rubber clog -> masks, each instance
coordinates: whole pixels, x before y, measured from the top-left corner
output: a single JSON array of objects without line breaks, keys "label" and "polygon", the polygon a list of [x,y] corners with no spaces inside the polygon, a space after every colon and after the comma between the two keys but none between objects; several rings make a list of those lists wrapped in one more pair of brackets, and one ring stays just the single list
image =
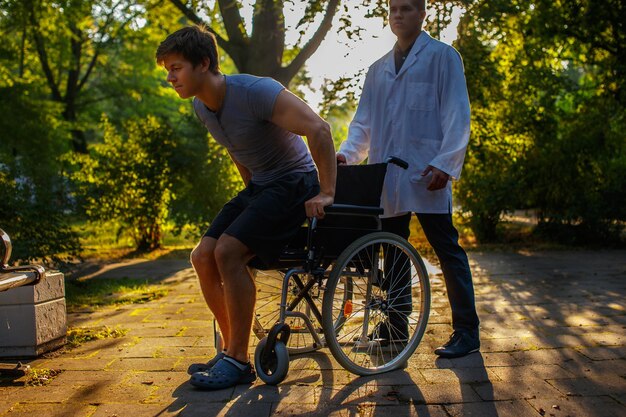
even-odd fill
[{"label": "rubber clog", "polygon": [[249,362],[243,370],[236,365],[233,359],[227,357],[220,360],[207,372],[196,372],[190,377],[190,382],[194,387],[205,390],[216,390],[228,388],[241,384],[248,384],[256,381],[256,374]]},{"label": "rubber clog", "polygon": [[225,357],[225,353],[220,351],[217,355],[206,363],[196,363],[192,364],[188,367],[187,374],[192,375],[197,372],[206,372],[210,370],[217,362]]}]

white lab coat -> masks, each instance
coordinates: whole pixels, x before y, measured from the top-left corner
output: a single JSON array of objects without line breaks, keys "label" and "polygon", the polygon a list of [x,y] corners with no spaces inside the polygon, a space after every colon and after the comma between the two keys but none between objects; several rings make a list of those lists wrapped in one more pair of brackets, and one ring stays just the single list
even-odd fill
[{"label": "white lab coat", "polygon": [[456,180],[460,177],[470,133],[470,107],[462,61],[458,52],[452,47],[432,38],[428,33],[423,31],[418,37],[400,71],[396,76],[393,50],[374,63],[368,71],[357,111],[350,125],[348,137],[341,145],[339,152],[346,156],[348,164],[358,164],[368,157],[368,163],[384,162],[390,156],[397,156],[409,162],[410,168],[406,171],[390,163],[385,181],[382,198],[384,217],[396,216],[407,212],[428,213],[452,213],[452,189],[450,180],[444,189],[433,191],[426,190],[432,174],[422,177],[421,173],[430,165],[447,173]]}]

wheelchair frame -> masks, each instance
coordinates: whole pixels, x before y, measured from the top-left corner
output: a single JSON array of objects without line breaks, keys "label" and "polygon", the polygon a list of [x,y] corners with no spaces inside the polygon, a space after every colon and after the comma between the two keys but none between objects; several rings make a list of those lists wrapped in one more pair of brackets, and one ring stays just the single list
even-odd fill
[{"label": "wheelchair frame", "polygon": [[[283,381],[289,370],[289,355],[314,351],[327,346],[335,358],[344,368],[357,375],[372,375],[401,368],[419,345],[425,331],[430,309],[430,285],[427,272],[419,254],[407,240],[393,234],[381,231],[380,215],[384,212],[380,207],[351,204],[334,204],[325,208],[326,216],[325,220],[309,219],[305,246],[284,253],[277,268],[271,269],[284,274],[281,285],[278,317],[272,326],[273,316],[263,324],[256,316],[253,321],[253,334],[260,339],[254,353],[256,373],[266,384],[275,385]],[[316,235],[321,230],[333,230],[333,226],[323,227],[327,218],[345,218],[364,218],[373,225],[362,229],[355,227],[346,228],[359,236],[341,248],[339,254],[324,254]],[[304,346],[289,346],[292,330],[287,322],[288,319],[302,320],[310,338]],[[393,335],[395,327],[390,324],[392,315],[399,321],[407,320],[406,332],[397,331],[398,335]],[[321,311],[311,295],[311,291],[315,286],[323,297]],[[390,255],[401,264],[398,271],[387,266]],[[405,280],[410,278],[404,288],[394,289],[393,282]],[[372,315],[381,319],[371,332],[369,328]],[[407,164],[397,158],[390,158],[390,162],[406,168]],[[357,284],[357,280],[364,280],[365,290]],[[344,293],[335,300],[335,295],[343,289]],[[304,305],[306,313],[295,309]],[[356,302],[361,311],[353,312]],[[380,336],[387,329],[387,339]],[[313,319],[322,327],[316,329]],[[356,293],[357,288],[361,291],[360,299]],[[418,300],[414,309],[413,300]],[[219,339],[215,345],[219,350]],[[292,281],[296,286],[290,289]],[[308,280],[300,279],[306,275]]]}]

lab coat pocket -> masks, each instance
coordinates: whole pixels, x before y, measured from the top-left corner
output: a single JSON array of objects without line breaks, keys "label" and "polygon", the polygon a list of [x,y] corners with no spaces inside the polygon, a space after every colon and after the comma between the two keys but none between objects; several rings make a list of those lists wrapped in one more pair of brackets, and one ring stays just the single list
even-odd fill
[{"label": "lab coat pocket", "polygon": [[439,152],[441,147],[441,141],[425,138],[413,138],[411,141],[411,146],[412,150],[409,158],[409,177],[411,182],[430,182],[432,174],[421,176],[421,174],[431,163],[435,159]]},{"label": "lab coat pocket", "polygon": [[415,82],[409,82],[407,92],[410,96],[408,101],[410,110],[431,111],[435,109],[436,100],[435,87],[433,83]]},{"label": "lab coat pocket", "polygon": [[413,183],[417,183],[426,184],[430,183],[430,182],[432,178],[432,174],[430,171],[427,175],[423,176],[421,174],[422,171],[418,172],[416,172],[411,174],[410,178],[410,182]]}]

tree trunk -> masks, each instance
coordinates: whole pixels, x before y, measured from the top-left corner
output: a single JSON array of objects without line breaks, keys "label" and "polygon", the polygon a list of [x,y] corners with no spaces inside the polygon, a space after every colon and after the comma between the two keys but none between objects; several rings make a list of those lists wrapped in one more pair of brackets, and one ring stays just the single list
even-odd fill
[{"label": "tree trunk", "polygon": [[292,61],[283,66],[285,46],[285,24],[283,11],[285,0],[257,0],[254,7],[253,24],[252,34],[248,37],[244,29],[244,25],[239,10],[238,2],[234,0],[218,0],[223,22],[228,38],[224,38],[219,34],[224,32],[213,28],[199,17],[183,0],[170,0],[191,22],[198,24],[204,23],[210,32],[214,34],[218,44],[231,58],[240,73],[247,73],[260,76],[270,76],[287,86],[304,65],[306,61],[319,47],[322,41],[331,28],[333,19],[339,6],[340,0],[328,0],[324,10],[319,11],[323,18],[314,34],[306,44],[299,46],[299,51]]},{"label": "tree trunk", "polygon": [[284,16],[282,11],[283,5],[283,1],[271,0],[263,0],[258,2],[255,6],[253,21],[253,29],[246,58],[244,62],[243,72],[263,76],[276,77],[282,65],[282,60],[284,51],[285,33]]}]

